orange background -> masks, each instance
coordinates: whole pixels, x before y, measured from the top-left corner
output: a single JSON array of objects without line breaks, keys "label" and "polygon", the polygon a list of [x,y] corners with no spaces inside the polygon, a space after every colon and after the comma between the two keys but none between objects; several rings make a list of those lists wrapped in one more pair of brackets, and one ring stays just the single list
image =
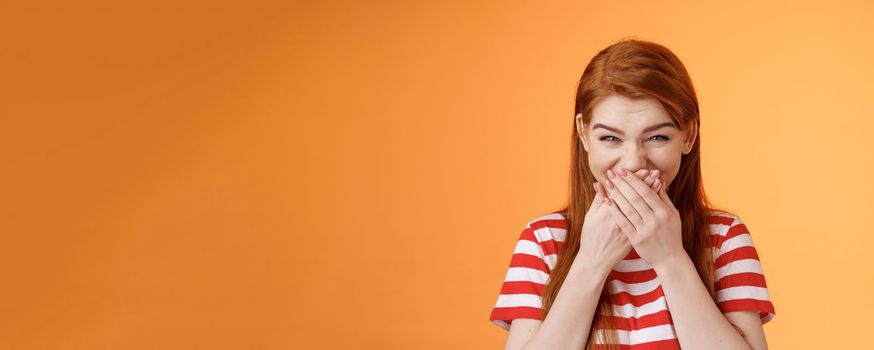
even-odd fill
[{"label": "orange background", "polygon": [[697,1],[649,2],[417,2],[185,2],[172,1],[20,3],[0,4],[0,153],[0,235],[0,349],[501,349],[506,333],[488,321],[519,233],[528,220],[558,208],[565,199],[575,83],[595,52],[624,37],[664,43],[684,61],[699,94],[704,175],[707,191],[716,203],[741,215],[754,237],[778,316],[765,327],[771,349],[855,348],[866,344],[874,309],[871,246],[871,170],[874,61],[874,5],[870,1],[702,3]]}]

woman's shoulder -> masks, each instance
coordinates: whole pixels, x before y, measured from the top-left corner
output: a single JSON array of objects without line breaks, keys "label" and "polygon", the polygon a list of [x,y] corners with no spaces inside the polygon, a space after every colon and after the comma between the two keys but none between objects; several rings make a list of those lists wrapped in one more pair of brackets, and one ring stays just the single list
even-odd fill
[{"label": "woman's shoulder", "polygon": [[[722,247],[723,243],[728,240],[740,236],[741,239],[746,239],[749,231],[746,228],[746,226],[738,214],[724,210],[715,210],[715,209],[710,212],[708,219],[711,234],[715,236],[714,242],[713,243],[716,248]],[[741,236],[745,234],[747,234],[747,236]]]},{"label": "woman's shoulder", "polygon": [[531,219],[526,223],[525,230],[535,237],[537,241],[541,243],[549,241],[564,241],[566,237],[567,223],[564,214],[561,212],[549,212],[551,213],[542,214]]},{"label": "woman's shoulder", "polygon": [[549,213],[543,214],[535,217],[531,219],[526,223],[526,227],[535,227],[566,228],[566,221],[565,216],[563,212],[551,212]]},{"label": "woman's shoulder", "polygon": [[736,214],[732,212],[726,210],[720,209],[710,209],[708,213],[707,219],[709,224],[714,225],[720,225],[732,226],[733,223],[740,220],[740,217]]}]

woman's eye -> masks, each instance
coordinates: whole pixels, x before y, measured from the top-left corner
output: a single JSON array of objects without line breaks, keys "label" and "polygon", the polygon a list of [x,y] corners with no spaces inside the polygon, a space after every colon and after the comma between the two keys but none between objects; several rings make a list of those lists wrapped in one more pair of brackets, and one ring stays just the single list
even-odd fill
[{"label": "woman's eye", "polygon": [[[599,139],[599,140],[606,141],[613,141],[618,140],[616,137],[612,136],[604,136]],[[667,141],[671,139],[667,137],[662,135],[657,135],[655,137],[654,135],[651,139],[656,138],[660,138],[662,139],[657,139],[655,140],[663,141]]]}]

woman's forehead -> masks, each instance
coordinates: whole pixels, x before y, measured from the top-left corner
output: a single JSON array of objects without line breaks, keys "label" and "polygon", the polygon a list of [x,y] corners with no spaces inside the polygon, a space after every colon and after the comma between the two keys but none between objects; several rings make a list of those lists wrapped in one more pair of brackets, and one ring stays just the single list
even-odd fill
[{"label": "woman's forehead", "polygon": [[641,129],[654,123],[669,122],[672,120],[667,112],[657,100],[651,98],[639,99],[632,99],[621,96],[614,95],[606,98],[593,107],[591,124],[600,123],[609,123],[613,126],[621,127],[621,126],[633,128],[640,125]]}]

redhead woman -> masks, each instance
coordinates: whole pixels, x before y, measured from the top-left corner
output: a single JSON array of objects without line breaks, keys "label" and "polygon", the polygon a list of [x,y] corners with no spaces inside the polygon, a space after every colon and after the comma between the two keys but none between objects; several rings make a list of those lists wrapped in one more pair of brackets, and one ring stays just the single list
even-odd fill
[{"label": "redhead woman", "polygon": [[569,194],[565,208],[529,220],[519,237],[497,301],[489,320],[508,331],[505,349],[755,349],[768,349],[762,326],[775,316],[760,260],[747,227],[738,215],[714,207],[705,196],[701,172],[699,104],[690,78],[682,62],[665,46],[641,40],[622,40],[597,53],[587,66],[577,88],[572,136]]}]

